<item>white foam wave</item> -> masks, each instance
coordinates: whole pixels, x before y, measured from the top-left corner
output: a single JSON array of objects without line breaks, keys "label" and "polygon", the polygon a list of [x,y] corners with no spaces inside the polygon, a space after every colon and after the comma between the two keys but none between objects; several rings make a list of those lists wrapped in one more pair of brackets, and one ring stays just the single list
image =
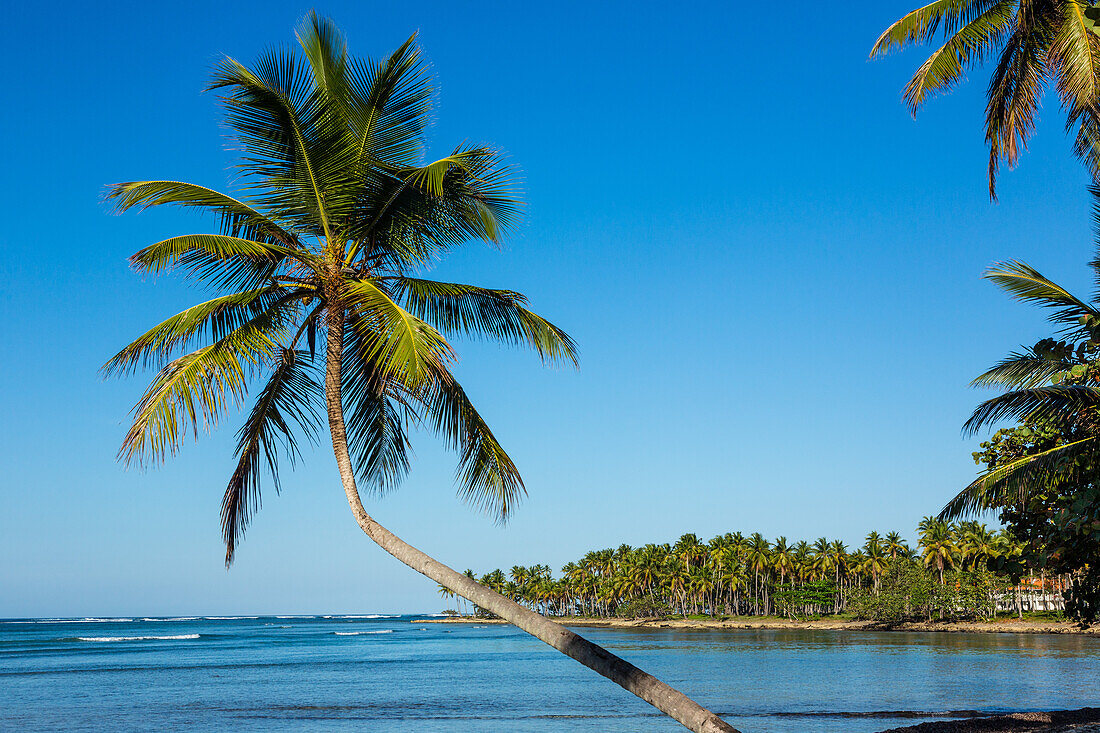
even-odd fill
[{"label": "white foam wave", "polygon": [[322,618],[331,619],[375,619],[396,618],[400,617],[398,615],[376,614],[362,614],[354,615],[348,614],[346,615],[326,615]]},{"label": "white foam wave", "polygon": [[27,620],[7,621],[2,623],[23,624],[68,624],[91,623],[127,623],[135,621],[131,618],[108,618],[86,617],[84,618],[76,618],[62,619],[58,618]]},{"label": "white foam wave", "polygon": [[93,642],[111,642],[134,641],[159,640],[186,640],[197,639],[201,636],[196,633],[192,634],[149,636],[104,637],[78,637],[78,641]]},{"label": "white foam wave", "polygon": [[205,617],[202,617],[206,620],[239,620],[258,619],[258,616],[209,616]]},{"label": "white foam wave", "polygon": [[388,629],[384,630],[364,631],[340,632],[332,632],[336,635],[345,636],[363,635],[384,634],[393,633],[393,629]]},{"label": "white foam wave", "polygon": [[197,620],[200,618],[192,616],[193,617],[165,617],[161,618],[157,617],[144,617],[140,620],[144,622],[171,622],[192,621]]}]

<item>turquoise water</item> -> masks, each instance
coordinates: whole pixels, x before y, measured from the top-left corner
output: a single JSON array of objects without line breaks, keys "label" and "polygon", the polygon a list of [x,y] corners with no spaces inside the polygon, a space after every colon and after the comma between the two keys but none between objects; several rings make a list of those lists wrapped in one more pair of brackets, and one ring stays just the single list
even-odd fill
[{"label": "turquoise water", "polygon": [[[443,732],[677,731],[681,729],[626,692],[511,627],[414,623],[418,616],[356,616],[45,620],[0,621],[0,731],[184,730],[193,731],[437,731]],[[579,631],[691,695],[746,732],[877,731],[960,710],[996,712],[1083,707],[1100,705],[1100,639],[1077,636],[745,630],[732,631],[620,630],[588,628]]]}]

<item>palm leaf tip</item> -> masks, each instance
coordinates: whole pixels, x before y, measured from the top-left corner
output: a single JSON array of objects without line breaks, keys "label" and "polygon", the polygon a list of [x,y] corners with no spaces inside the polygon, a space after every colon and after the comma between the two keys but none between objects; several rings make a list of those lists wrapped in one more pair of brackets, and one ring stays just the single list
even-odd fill
[{"label": "palm leaf tip", "polygon": [[279,486],[278,458],[281,448],[292,464],[299,453],[295,429],[312,442],[321,425],[316,408],[323,394],[307,352],[284,349],[279,353],[278,364],[238,433],[238,464],[227,486],[221,505],[222,532],[226,548],[226,567],[231,564],[237,547],[251,519],[261,504],[261,469],[266,465],[278,492]]}]

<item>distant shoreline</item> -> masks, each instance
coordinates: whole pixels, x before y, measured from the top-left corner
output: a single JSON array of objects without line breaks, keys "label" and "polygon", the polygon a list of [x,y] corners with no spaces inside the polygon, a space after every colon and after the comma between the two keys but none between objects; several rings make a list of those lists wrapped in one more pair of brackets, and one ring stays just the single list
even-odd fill
[{"label": "distant shoreline", "polygon": [[[559,617],[552,620],[567,626],[618,628],[728,630],[788,629],[793,630],[930,632],[969,633],[1064,634],[1100,636],[1100,626],[1085,628],[1070,621],[1035,621],[1008,619],[991,622],[908,622],[892,624],[871,621],[831,620],[793,621],[785,619],[730,618],[724,619],[645,619],[570,617]],[[444,618],[414,619],[412,623],[507,624],[504,620],[461,616]]]}]

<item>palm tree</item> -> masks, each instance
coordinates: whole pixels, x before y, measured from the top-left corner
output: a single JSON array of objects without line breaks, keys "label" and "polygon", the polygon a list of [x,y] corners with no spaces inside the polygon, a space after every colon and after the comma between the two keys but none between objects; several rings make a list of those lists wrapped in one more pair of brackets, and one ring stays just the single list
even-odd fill
[{"label": "palm tree", "polygon": [[924,550],[922,557],[925,566],[937,568],[940,585],[945,583],[945,570],[954,565],[959,549],[955,543],[953,528],[948,523],[932,517],[925,517],[918,528],[921,536],[920,543]]},{"label": "palm tree", "polygon": [[995,54],[997,61],[987,91],[985,133],[990,152],[988,170],[990,197],[995,199],[996,175],[1002,162],[1013,168],[1032,134],[1042,96],[1052,82],[1068,116],[1067,129],[1077,127],[1075,151],[1095,176],[1100,170],[1100,119],[1097,114],[1100,101],[1100,46],[1087,0],[934,0],[897,20],[878,38],[871,51],[871,57],[882,56],[895,49],[932,42],[938,34],[944,43],[923,62],[906,86],[903,99],[914,116],[928,97],[949,91],[964,78],[966,72]]},{"label": "palm tree", "polygon": [[[548,363],[576,363],[575,344],[562,330],[530,311],[519,293],[413,277],[439,257],[470,240],[497,242],[515,221],[517,206],[511,175],[498,153],[484,147],[462,146],[445,158],[423,166],[423,130],[430,113],[431,85],[413,38],[380,63],[350,56],[340,32],[331,22],[310,14],[297,32],[305,61],[286,50],[271,50],[251,69],[228,57],[217,65],[211,89],[223,90],[228,125],[245,155],[237,168],[243,191],[239,198],[189,183],[148,181],[117,184],[108,193],[119,211],[173,204],[214,213],[222,233],[178,236],[147,247],[131,258],[137,270],[155,273],[175,266],[222,294],[168,319],[127,346],[104,367],[111,375],[151,364],[160,370],[138,404],[119,456],[128,461],[160,460],[177,451],[186,429],[211,428],[229,407],[240,405],[257,379],[266,378],[238,436],[238,462],[222,502],[222,521],[228,564],[259,501],[261,471],[265,465],[277,479],[280,458],[294,459],[300,437],[314,435],[323,403],[341,482],[356,522],[369,537],[397,559],[623,686],[694,731],[733,731],[714,714],[634,666],[495,591],[474,582],[395,536],[369,516],[360,500],[359,481],[376,493],[396,488],[408,468],[406,423],[433,429],[460,453],[460,496],[504,520],[525,491],[518,471],[449,369],[455,353],[445,336],[464,334],[531,346]],[[206,344],[169,361],[178,348]]]},{"label": "palm tree", "polygon": [[[984,275],[1015,299],[1048,309],[1050,321],[1057,327],[1056,335],[1013,353],[973,381],[972,385],[1006,387],[1007,392],[979,404],[963,428],[969,435],[1006,418],[1058,427],[1061,435],[1056,444],[980,475],[945,506],[939,518],[950,520],[1027,502],[1032,496],[1054,486],[1083,477],[1081,473],[1100,458],[1100,372],[1097,368],[1097,356],[1100,351],[1100,293],[1090,300],[1079,298],[1021,261],[994,264]],[[1092,187],[1095,216],[1100,217],[1100,188]],[[1089,264],[1094,278],[1100,280],[1100,255]],[[1100,251],[1100,233],[1096,241]]]},{"label": "palm tree", "polygon": [[908,550],[907,546],[897,531],[891,531],[886,535],[885,544],[885,549],[891,560],[896,560],[899,556],[904,557]]},{"label": "palm tree", "polygon": [[795,555],[785,536],[780,536],[776,541],[772,556],[772,563],[774,571],[779,574],[779,585],[782,586],[785,582],[788,576],[792,575],[795,567]]},{"label": "palm tree", "polygon": [[874,591],[878,591],[882,574],[886,571],[889,565],[888,559],[883,546],[877,542],[871,542],[869,536],[863,556],[860,560],[855,562],[857,566],[871,575]]}]

